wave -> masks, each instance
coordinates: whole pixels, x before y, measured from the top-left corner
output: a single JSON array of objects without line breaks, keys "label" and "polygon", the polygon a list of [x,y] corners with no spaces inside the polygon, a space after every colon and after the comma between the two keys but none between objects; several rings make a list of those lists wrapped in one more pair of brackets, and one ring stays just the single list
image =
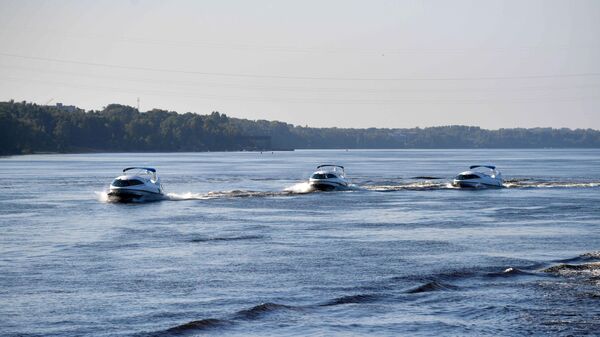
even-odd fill
[{"label": "wave", "polygon": [[412,294],[428,292],[437,291],[442,291],[455,290],[459,288],[457,287],[452,285],[446,284],[436,281],[431,281],[426,283],[407,290],[406,289],[405,293]]},{"label": "wave", "polygon": [[585,253],[573,258],[558,260],[555,262],[562,263],[570,263],[585,262],[596,261],[600,261],[600,251],[592,251],[594,252],[589,252]]},{"label": "wave", "polygon": [[235,324],[237,320],[253,320],[258,319],[270,313],[282,310],[298,309],[295,307],[274,303],[263,303],[247,309],[241,310],[236,313],[229,319],[222,319],[212,318],[196,320],[172,327],[165,330],[155,332],[146,335],[153,336],[176,335],[185,335],[197,333],[212,329],[227,327]]},{"label": "wave", "polygon": [[510,277],[526,275],[537,275],[534,273],[522,270],[517,268],[510,267],[501,272],[492,272],[485,275],[488,277]]},{"label": "wave", "polygon": [[486,279],[499,278],[505,278],[521,276],[545,276],[542,274],[538,273],[536,269],[546,264],[536,263],[523,267],[510,267],[506,268],[498,267],[470,268],[444,271],[427,275],[414,275],[398,276],[388,279],[387,283],[392,284],[410,282],[421,282],[426,281],[426,283],[421,284],[403,291],[405,293],[417,293],[433,291],[440,291],[455,290],[459,288],[455,283],[460,283],[469,280],[475,280],[486,281]]},{"label": "wave", "polygon": [[588,259],[600,260],[600,251],[595,251],[591,252],[588,252],[583,254],[578,257]]},{"label": "wave", "polygon": [[[274,313],[302,310],[318,307],[325,307],[349,304],[357,304],[374,302],[393,294],[384,291],[380,292],[355,294],[337,297],[325,302],[311,305],[297,306],[268,302],[259,304],[247,309],[240,310],[223,318],[212,318],[196,320],[153,333],[148,335],[191,335],[211,329],[224,328],[245,321],[258,320]],[[491,278],[502,277],[517,277],[523,275],[529,275],[544,276],[537,273],[514,267],[510,267],[496,272],[489,272],[489,268],[481,269],[463,269],[444,272],[436,275],[434,279],[402,291],[405,294],[422,294],[440,291],[452,291],[460,289],[460,287],[440,280],[453,280],[458,282],[462,279],[467,279],[485,277]],[[593,280],[600,279],[600,261],[580,264],[568,264],[564,263],[541,270],[543,272],[567,276],[573,274],[591,276]],[[596,251],[583,254],[573,259],[600,259],[600,252]],[[416,276],[402,276],[391,278],[388,282],[395,283],[399,280],[405,281],[420,279]],[[251,239],[255,237],[236,237],[232,238],[215,238],[206,240],[236,240]],[[393,292],[394,285],[383,287]],[[599,295],[594,292],[591,296],[595,298]]]},{"label": "wave", "polygon": [[589,262],[591,263],[575,264],[561,264],[550,267],[541,271],[548,273],[556,274],[564,276],[577,275],[588,275],[596,277],[600,277],[600,262]]},{"label": "wave", "polygon": [[231,241],[254,240],[262,239],[266,238],[264,236],[254,235],[247,235],[249,236],[245,236],[223,237],[198,237],[190,239],[189,242],[207,242],[222,241],[226,242]]},{"label": "wave", "polygon": [[239,311],[238,311],[234,317],[237,319],[242,319],[247,320],[260,318],[264,315],[274,312],[282,310],[288,310],[295,309],[295,307],[281,304],[273,303],[262,303],[251,308]]},{"label": "wave", "polygon": [[218,328],[223,326],[232,324],[232,322],[227,320],[208,318],[210,319],[205,319],[192,321],[152,334],[153,335],[180,335],[190,333],[197,332],[205,330]]},{"label": "wave", "polygon": [[360,303],[372,302],[380,297],[380,295],[374,294],[359,294],[355,295],[351,295],[335,298],[320,305],[321,306],[331,306],[347,304]]},{"label": "wave", "polygon": [[558,260],[559,263],[541,270],[542,272],[558,276],[570,278],[578,282],[591,283],[597,286],[600,286],[600,251],[593,251],[591,252],[587,252],[573,258]]}]

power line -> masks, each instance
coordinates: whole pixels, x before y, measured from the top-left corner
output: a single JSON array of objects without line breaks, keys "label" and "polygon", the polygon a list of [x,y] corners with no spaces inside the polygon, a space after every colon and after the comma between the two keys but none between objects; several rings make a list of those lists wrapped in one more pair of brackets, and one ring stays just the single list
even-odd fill
[{"label": "power line", "polygon": [[547,97],[527,98],[507,100],[481,99],[374,99],[370,100],[358,99],[328,99],[298,98],[294,99],[284,98],[254,97],[214,95],[198,94],[194,93],[184,94],[180,92],[173,92],[161,90],[146,90],[121,88],[106,86],[78,84],[34,79],[23,79],[7,77],[5,78],[16,81],[29,82],[36,82],[87,90],[98,90],[121,93],[126,92],[134,94],[144,93],[149,95],[158,96],[199,99],[203,100],[216,99],[232,101],[257,102],[279,102],[299,104],[320,104],[343,105],[379,105],[402,104],[479,104],[502,103],[529,103],[550,102],[571,101],[594,100],[600,99],[598,96],[584,96],[562,97],[551,96]]},{"label": "power line", "polygon": [[51,58],[4,53],[0,53],[0,55],[9,57],[34,60],[68,64],[76,64],[90,66],[120,69],[137,70],[159,72],[171,73],[192,74],[210,76],[249,78],[278,79],[307,80],[332,81],[467,81],[490,80],[538,79],[551,78],[588,77],[600,76],[600,73],[593,72],[587,73],[553,74],[533,75],[511,76],[493,76],[471,77],[443,77],[421,78],[378,78],[356,77],[329,77],[325,76],[321,77],[301,76],[275,75],[246,74],[240,73],[205,72],[201,71],[175,69],[157,68],[108,64],[82,61]]},{"label": "power line", "polygon": [[[77,34],[54,31],[49,31],[61,35],[60,38],[81,39],[108,39],[126,44],[134,43],[146,45],[156,45],[162,47],[197,47],[211,49],[240,50],[247,51],[270,52],[297,53],[303,54],[312,53],[346,53],[351,52],[367,54],[375,54],[379,55],[383,53],[389,54],[400,53],[411,53],[410,49],[388,49],[384,48],[378,49],[340,48],[297,47],[296,46],[274,45],[245,44],[235,43],[228,43],[205,41],[184,41],[152,39],[135,37],[112,36],[93,34]],[[40,34],[37,30],[19,28],[14,30],[21,32],[25,31]],[[431,52],[439,52],[439,50],[434,50]],[[418,52],[416,49],[411,52]],[[49,30],[44,30],[48,34]]]},{"label": "power line", "polygon": [[307,53],[351,53],[374,54],[393,54],[462,53],[485,52],[498,52],[502,53],[517,52],[529,52],[539,50],[547,51],[561,50],[570,51],[574,49],[598,49],[600,46],[596,45],[570,45],[540,46],[483,47],[449,48],[391,48],[387,47],[373,48],[339,47],[314,47],[286,45],[273,45],[242,43],[229,43],[209,41],[162,39],[126,36],[114,36],[102,34],[84,34],[80,32],[73,33],[45,28],[42,33],[36,29],[20,27],[5,27],[4,32],[13,33],[14,31],[34,33],[36,37],[42,34],[51,34],[56,35],[60,38],[83,39],[111,39],[109,40],[125,43],[134,43],[167,47],[173,46],[211,48],[235,50],[246,50],[264,52]]},{"label": "power line", "polygon": [[431,88],[391,88],[377,89],[371,88],[341,87],[289,86],[247,85],[213,82],[205,82],[178,80],[171,80],[143,77],[134,77],[112,76],[65,71],[35,67],[29,67],[1,64],[0,68],[50,74],[62,74],[64,75],[98,79],[135,82],[147,84],[150,83],[163,84],[165,83],[177,86],[190,87],[217,87],[248,90],[270,90],[299,92],[336,93],[363,93],[376,94],[374,93],[388,94],[406,92],[462,92],[466,91],[471,92],[512,92],[529,91],[552,90],[565,90],[595,88],[600,87],[600,84],[586,84],[554,86],[545,85],[527,86],[516,86],[512,85],[508,88],[493,88],[477,86],[478,87],[433,89]]}]

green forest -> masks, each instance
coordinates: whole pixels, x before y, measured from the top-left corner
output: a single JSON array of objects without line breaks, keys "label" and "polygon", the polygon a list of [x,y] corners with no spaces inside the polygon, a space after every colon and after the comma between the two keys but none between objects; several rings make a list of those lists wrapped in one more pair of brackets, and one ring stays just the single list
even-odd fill
[{"label": "green forest", "polygon": [[203,115],[189,112],[183,113],[154,109],[143,113],[130,106],[112,104],[99,111],[89,111],[61,106],[47,106],[24,102],[0,102],[0,155],[39,153],[112,152],[177,152],[216,151],[264,151],[302,149],[361,149],[447,148],[600,148],[600,131],[591,129],[519,128],[488,130],[473,126],[448,126],[402,129],[378,128],[316,128],[297,126],[279,121],[253,120],[233,118],[219,112]]}]

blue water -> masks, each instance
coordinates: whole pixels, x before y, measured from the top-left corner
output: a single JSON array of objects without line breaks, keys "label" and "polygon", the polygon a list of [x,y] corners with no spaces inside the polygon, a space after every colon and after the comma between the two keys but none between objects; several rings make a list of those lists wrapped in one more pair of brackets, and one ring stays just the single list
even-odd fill
[{"label": "blue water", "polygon": [[[420,335],[427,336],[470,335],[508,336],[535,335],[594,335],[600,329],[600,150],[355,150],[347,151],[306,151],[262,153],[91,154],[0,157],[0,335],[56,336],[303,335]],[[156,167],[168,194],[162,202],[117,204],[104,201],[108,184],[126,166],[147,165]],[[451,177],[473,163],[495,163],[502,172],[508,188],[489,190],[460,190],[449,187]],[[304,183],[318,163],[342,163],[354,185],[348,191],[310,192]]]}]

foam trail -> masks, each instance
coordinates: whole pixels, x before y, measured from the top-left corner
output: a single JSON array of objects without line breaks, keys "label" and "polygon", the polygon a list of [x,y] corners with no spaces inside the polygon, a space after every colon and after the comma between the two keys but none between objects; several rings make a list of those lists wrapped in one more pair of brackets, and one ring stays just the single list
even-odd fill
[{"label": "foam trail", "polygon": [[600,182],[596,181],[587,181],[589,182],[581,181],[538,181],[527,179],[513,179],[505,181],[504,186],[508,188],[591,188],[600,187]]},{"label": "foam trail", "polygon": [[231,190],[229,191],[212,191],[205,193],[195,193],[191,192],[181,193],[168,193],[166,199],[171,201],[194,200],[208,200],[212,199],[235,198],[264,197],[271,197],[284,196],[292,194],[292,192],[286,191],[261,191],[239,190]]},{"label": "foam trail", "polygon": [[349,191],[358,190],[362,190],[363,188],[358,185],[354,184],[350,184],[344,189],[342,190],[351,190]]},{"label": "foam trail", "polygon": [[302,182],[288,187],[284,189],[284,191],[296,194],[302,194],[314,192],[316,190],[307,182]]},{"label": "foam trail", "polygon": [[187,192],[185,193],[167,193],[166,196],[166,200],[176,201],[189,200],[202,200],[211,199],[210,197],[205,194],[199,193]]},{"label": "foam trail", "polygon": [[210,191],[206,193],[196,193],[192,192],[178,193],[167,193],[168,200],[174,201],[191,200],[206,200],[224,198],[238,198],[251,197],[272,196],[277,194],[273,192],[243,191],[245,190],[232,190],[230,191]]},{"label": "foam trail", "polygon": [[108,191],[104,190],[105,191],[95,191],[94,193],[96,194],[98,201],[105,203],[109,202],[108,195]]},{"label": "foam trail", "polygon": [[404,184],[392,185],[378,185],[364,186],[363,189],[380,192],[387,192],[407,190],[417,190],[415,191],[424,190],[430,190],[451,189],[455,188],[449,183],[437,182],[424,181],[426,182],[417,182]]}]

